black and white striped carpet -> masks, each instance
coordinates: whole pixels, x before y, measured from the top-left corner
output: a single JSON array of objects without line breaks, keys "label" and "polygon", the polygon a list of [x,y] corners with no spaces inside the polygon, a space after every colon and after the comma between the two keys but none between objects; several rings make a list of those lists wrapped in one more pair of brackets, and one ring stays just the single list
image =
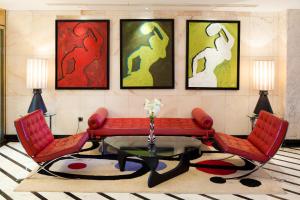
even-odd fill
[{"label": "black and white striped carpet", "polygon": [[14,188],[19,184],[18,179],[26,177],[32,169],[36,168],[36,164],[26,155],[20,143],[8,143],[0,148],[0,200],[8,199],[9,200],[13,199],[22,200],[48,199],[53,200],[78,200],[82,199],[101,200],[114,200],[139,199],[146,200],[150,199],[157,200],[172,200],[176,199],[199,200],[233,200],[244,199],[249,200],[253,199],[264,200],[271,200],[276,199],[287,200],[285,199],[295,200],[300,199],[300,148],[281,148],[275,157],[269,163],[265,165],[264,169],[275,178],[280,179],[283,188],[286,194],[282,195],[275,195],[271,194],[265,195],[245,195],[231,194],[225,195],[203,194],[166,194],[144,193],[91,193],[49,192],[13,192]]}]

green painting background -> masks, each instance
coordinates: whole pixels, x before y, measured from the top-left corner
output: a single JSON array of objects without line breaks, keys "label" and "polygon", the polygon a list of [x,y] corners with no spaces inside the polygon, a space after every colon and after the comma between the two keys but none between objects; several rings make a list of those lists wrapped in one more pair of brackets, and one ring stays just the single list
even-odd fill
[{"label": "green painting background", "polygon": [[[231,50],[232,56],[230,61],[226,60],[215,68],[214,72],[217,78],[217,88],[236,88],[238,83],[238,76],[237,72],[238,68],[238,45],[239,41],[238,34],[238,22],[227,23],[229,22],[224,23],[220,22],[230,33],[234,39],[234,45]],[[188,53],[188,78],[192,78],[192,62],[194,57],[201,51],[207,47],[215,48],[214,42],[217,37],[218,39],[218,34],[211,37],[207,35],[206,31],[206,27],[210,24],[216,22],[198,22],[189,22],[189,35],[188,39],[189,44]],[[204,68],[204,59],[201,59],[198,64],[197,72],[201,72]],[[222,34],[225,35],[223,31],[222,30]]]},{"label": "green painting background", "polygon": [[[122,55],[121,59],[122,75],[122,79],[127,76],[127,60],[131,53],[137,49],[142,45],[149,46],[148,40],[152,34],[144,35],[140,32],[140,27],[146,22],[154,22],[158,23],[168,36],[169,37],[169,41],[168,45],[166,49],[166,57],[158,60],[151,66],[150,71],[152,75],[154,84],[153,87],[173,87],[173,52],[173,20],[166,20],[162,21],[156,20],[143,20],[141,21],[127,20],[121,22],[121,37],[122,41],[121,46]],[[139,70],[139,62],[135,61],[137,62],[133,62],[133,67],[132,71]],[[126,85],[123,83],[123,87],[131,87]],[[143,88],[143,85],[138,86]]]}]

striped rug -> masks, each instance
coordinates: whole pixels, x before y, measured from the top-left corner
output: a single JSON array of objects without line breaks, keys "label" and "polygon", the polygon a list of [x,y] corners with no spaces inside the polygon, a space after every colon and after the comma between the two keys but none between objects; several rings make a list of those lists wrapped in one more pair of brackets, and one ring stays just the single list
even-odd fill
[{"label": "striped rug", "polygon": [[0,199],[70,199],[138,199],[206,199],[261,199],[291,199],[293,200],[300,199],[300,148],[282,148],[274,158],[264,167],[266,171],[274,177],[280,180],[281,186],[286,193],[287,194],[272,194],[262,195],[242,194],[244,195],[236,194],[219,195],[213,194],[177,194],[163,193],[165,194],[157,193],[94,193],[62,192],[13,192],[14,189],[19,183],[17,179],[26,177],[31,171],[37,167],[26,155],[23,149],[19,143],[10,143],[0,148]]}]

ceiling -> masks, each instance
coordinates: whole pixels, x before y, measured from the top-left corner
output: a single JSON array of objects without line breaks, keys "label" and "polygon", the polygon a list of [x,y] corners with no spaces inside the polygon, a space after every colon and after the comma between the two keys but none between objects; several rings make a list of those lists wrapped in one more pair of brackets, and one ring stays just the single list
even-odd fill
[{"label": "ceiling", "polygon": [[288,9],[300,9],[300,0],[0,0],[0,7],[9,10],[105,10],[109,9],[114,10],[207,10],[230,11],[280,11]]}]

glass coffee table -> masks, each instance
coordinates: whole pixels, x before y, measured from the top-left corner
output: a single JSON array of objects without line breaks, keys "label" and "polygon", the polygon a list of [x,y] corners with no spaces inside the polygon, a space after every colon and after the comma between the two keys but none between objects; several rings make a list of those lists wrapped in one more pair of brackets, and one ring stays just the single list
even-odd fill
[{"label": "glass coffee table", "polygon": [[[119,165],[121,171],[124,171],[126,162],[126,158],[131,157],[136,157],[141,158],[149,169],[150,170],[150,174],[148,178],[148,187],[153,187],[159,184],[175,177],[189,170],[190,160],[195,159],[201,156],[201,143],[198,139],[190,137],[178,136],[156,136],[156,140],[154,145],[149,145],[147,141],[148,136],[116,136],[112,137],[108,137],[103,141],[109,146],[108,150],[111,154],[113,151],[117,152]],[[171,160],[180,160],[177,166],[169,171],[165,172],[161,174],[156,171],[160,159]]]}]

